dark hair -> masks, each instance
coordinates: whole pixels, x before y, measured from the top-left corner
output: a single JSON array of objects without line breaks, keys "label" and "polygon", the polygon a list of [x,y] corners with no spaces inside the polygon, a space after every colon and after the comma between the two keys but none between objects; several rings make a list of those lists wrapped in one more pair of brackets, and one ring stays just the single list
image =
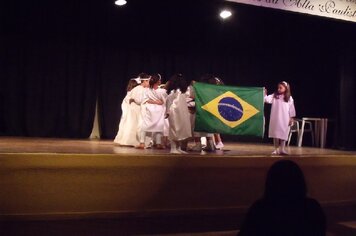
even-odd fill
[{"label": "dark hair", "polygon": [[215,76],[211,74],[205,74],[202,76],[201,77],[199,81],[203,83],[214,84],[215,84]]},{"label": "dark hair", "polygon": [[149,81],[150,88],[154,88],[153,87],[157,82],[161,80],[161,76],[159,74],[156,74],[152,75]]},{"label": "dark hair", "polygon": [[164,90],[165,88],[167,92],[168,90],[168,89],[170,81],[167,81],[164,85]]},{"label": "dark hair", "polygon": [[265,200],[272,201],[285,201],[302,200],[306,198],[307,190],[305,179],[302,171],[298,165],[294,162],[289,160],[282,160],[273,164],[269,170],[267,176],[264,195]]},{"label": "dark hair", "polygon": [[218,85],[224,85],[223,81],[220,79],[211,74],[207,74],[203,75],[200,79],[200,82],[211,84]]},{"label": "dark hair", "polygon": [[184,93],[187,91],[188,85],[182,74],[178,73],[180,74],[177,74],[173,75],[167,83],[167,92],[169,95],[171,91],[175,90],[180,89],[181,92]]},{"label": "dark hair", "polygon": [[147,79],[147,78],[151,77],[146,73],[141,73],[137,76],[142,79],[143,78]]},{"label": "dark hair", "polygon": [[128,84],[126,90],[128,93],[130,91],[138,85],[138,82],[136,80],[132,79],[128,82]]},{"label": "dark hair", "polygon": [[[284,86],[286,90],[284,94],[284,100],[285,102],[289,102],[291,95],[291,91],[290,86],[287,82],[283,81],[281,82],[279,82],[278,85],[280,85]],[[274,96],[274,98],[278,98],[279,93],[277,92],[279,91],[275,91]]]}]

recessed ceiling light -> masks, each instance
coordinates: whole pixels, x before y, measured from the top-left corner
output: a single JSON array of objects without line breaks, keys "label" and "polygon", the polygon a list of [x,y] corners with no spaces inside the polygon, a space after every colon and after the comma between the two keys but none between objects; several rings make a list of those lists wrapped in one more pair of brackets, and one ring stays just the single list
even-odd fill
[{"label": "recessed ceiling light", "polygon": [[126,5],[127,1],[125,0],[116,0],[115,3],[115,4],[119,6],[123,6]]},{"label": "recessed ceiling light", "polygon": [[226,19],[232,16],[232,12],[228,10],[223,10],[220,12],[220,16],[222,19]]}]

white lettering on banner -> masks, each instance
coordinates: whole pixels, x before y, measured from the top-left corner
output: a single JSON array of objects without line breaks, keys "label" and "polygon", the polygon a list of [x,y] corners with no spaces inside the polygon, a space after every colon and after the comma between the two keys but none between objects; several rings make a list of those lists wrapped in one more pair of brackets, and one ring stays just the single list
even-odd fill
[{"label": "white lettering on banner", "polygon": [[309,14],[314,15],[326,17],[347,21],[356,22],[356,0],[227,0],[227,1],[252,5],[272,8],[290,11]]}]

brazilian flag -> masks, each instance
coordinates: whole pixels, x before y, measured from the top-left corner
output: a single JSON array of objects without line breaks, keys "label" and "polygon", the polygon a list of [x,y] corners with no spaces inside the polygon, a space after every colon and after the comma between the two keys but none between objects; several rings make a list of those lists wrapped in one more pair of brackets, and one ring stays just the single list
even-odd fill
[{"label": "brazilian flag", "polygon": [[195,83],[194,85],[196,109],[195,131],[202,132],[227,134],[232,135],[243,135],[263,137],[264,129],[264,89],[261,87],[236,87],[219,85],[215,85],[203,83]]}]

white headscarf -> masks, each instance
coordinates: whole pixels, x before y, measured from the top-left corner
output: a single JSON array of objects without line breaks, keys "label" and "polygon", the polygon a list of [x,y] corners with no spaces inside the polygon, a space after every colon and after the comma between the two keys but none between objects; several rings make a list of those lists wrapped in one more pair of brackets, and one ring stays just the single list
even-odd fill
[{"label": "white headscarf", "polygon": [[141,84],[142,83],[141,78],[137,77],[138,78],[133,78],[130,80],[134,80],[138,83],[136,84]]}]

